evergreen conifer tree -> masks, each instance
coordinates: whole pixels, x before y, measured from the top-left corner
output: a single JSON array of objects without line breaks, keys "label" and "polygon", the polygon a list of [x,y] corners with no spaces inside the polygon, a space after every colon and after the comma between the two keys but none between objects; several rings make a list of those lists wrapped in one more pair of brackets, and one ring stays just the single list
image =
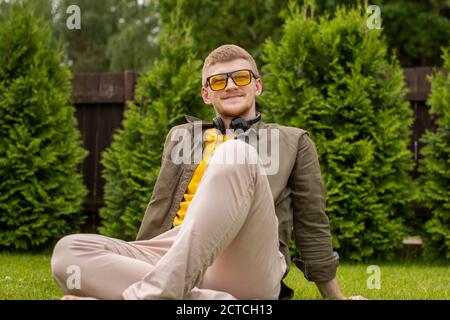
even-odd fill
[{"label": "evergreen conifer tree", "polygon": [[411,107],[404,98],[406,91],[402,71],[395,58],[389,59],[387,55],[387,45],[379,30],[366,28],[366,15],[362,8],[338,8],[333,18],[322,16],[318,18],[311,17],[306,7],[301,10],[295,5],[290,5],[291,14],[285,23],[280,42],[266,41],[263,58],[267,65],[263,68],[264,92],[261,100],[266,119],[308,130],[317,147],[326,191],[327,208],[333,235],[333,244],[342,257],[360,261],[370,257],[392,257],[395,251],[402,246],[402,240],[408,231],[405,222],[413,213],[410,205],[416,194],[413,182],[408,172],[413,168],[412,156],[408,148],[410,141],[410,129],[413,119]]},{"label": "evergreen conifer tree", "polygon": [[427,132],[422,139],[426,145],[421,150],[422,156],[420,170],[423,174],[421,178],[422,193],[425,203],[432,211],[432,218],[425,223],[426,236],[426,254],[432,256],[438,257],[446,259],[450,259],[450,75],[450,47],[443,50],[444,68],[447,74],[441,72],[430,78],[432,90],[427,103],[431,106],[430,113],[436,116],[436,130]]},{"label": "evergreen conifer tree", "polygon": [[102,163],[104,167],[103,176],[106,180],[104,197],[106,206],[100,210],[102,225],[99,229],[102,234],[132,241],[136,235],[157,178],[160,170],[162,151],[166,136],[171,127],[185,122],[184,116],[188,114],[204,119],[211,119],[214,115],[212,108],[206,106],[203,102],[200,94],[202,61],[197,59],[194,50],[194,43],[190,34],[190,28],[187,22],[183,20],[180,9],[181,1],[172,14],[171,22],[164,26],[160,40],[162,59],[157,61],[150,70],[139,78],[136,90],[136,98],[134,102],[129,104],[123,124],[123,128],[116,133],[111,147],[104,153]]},{"label": "evergreen conifer tree", "polygon": [[85,219],[80,209],[87,191],[82,182],[79,165],[87,153],[81,146],[80,134],[76,127],[75,108],[70,105],[71,91],[71,75],[67,66],[62,63],[63,56],[61,51],[56,52],[50,48],[51,35],[49,26],[42,20],[33,16],[31,9],[17,1],[0,20],[0,248],[11,249],[27,249],[41,247],[49,243],[53,239],[76,231]]}]

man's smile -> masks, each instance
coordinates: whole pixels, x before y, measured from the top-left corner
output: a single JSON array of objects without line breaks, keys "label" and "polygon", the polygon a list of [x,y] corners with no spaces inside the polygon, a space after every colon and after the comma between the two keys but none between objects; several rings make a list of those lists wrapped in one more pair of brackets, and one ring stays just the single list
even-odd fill
[{"label": "man's smile", "polygon": [[238,99],[244,97],[245,97],[245,95],[239,94],[234,94],[236,95],[232,95],[225,97],[223,97],[222,100],[231,100]]}]

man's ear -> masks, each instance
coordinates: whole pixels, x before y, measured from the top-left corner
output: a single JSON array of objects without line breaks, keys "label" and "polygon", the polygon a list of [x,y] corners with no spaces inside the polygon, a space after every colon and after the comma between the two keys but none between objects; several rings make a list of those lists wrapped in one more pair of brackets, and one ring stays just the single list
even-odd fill
[{"label": "man's ear", "polygon": [[262,79],[260,78],[256,79],[255,80],[256,88],[255,95],[257,96],[261,95],[263,86],[262,81]]},{"label": "man's ear", "polygon": [[211,99],[210,99],[208,90],[204,87],[202,85],[201,93],[204,103],[208,105],[212,104]]}]

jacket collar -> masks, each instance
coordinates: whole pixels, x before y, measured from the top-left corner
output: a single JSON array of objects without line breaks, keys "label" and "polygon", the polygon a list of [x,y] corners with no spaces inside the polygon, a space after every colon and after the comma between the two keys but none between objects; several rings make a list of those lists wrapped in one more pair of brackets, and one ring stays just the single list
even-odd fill
[{"label": "jacket collar", "polygon": [[[188,123],[201,122],[202,126],[202,129],[214,128],[214,124],[212,122],[208,122],[196,117],[188,115],[185,115],[185,118]],[[258,131],[264,123],[262,119],[262,113],[261,115],[261,119],[257,122],[251,125],[250,128],[255,130]]]},{"label": "jacket collar", "polygon": [[[259,142],[260,136],[260,132],[259,130],[264,123],[263,123],[262,119],[262,115],[261,114],[261,119],[255,123],[253,123],[247,131],[239,134],[237,136],[238,139],[245,139],[245,137],[247,137],[251,138],[252,136],[256,136],[256,138]],[[206,122],[198,118],[193,116],[185,115],[185,117],[188,123],[201,122],[202,127],[202,131],[203,130],[211,128],[214,128],[214,124],[211,122]]]}]

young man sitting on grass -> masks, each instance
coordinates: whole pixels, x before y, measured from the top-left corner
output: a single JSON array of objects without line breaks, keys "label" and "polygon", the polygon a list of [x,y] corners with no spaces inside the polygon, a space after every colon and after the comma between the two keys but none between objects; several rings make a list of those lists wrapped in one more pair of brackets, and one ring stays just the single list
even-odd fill
[{"label": "young man sitting on grass", "polygon": [[[128,242],[95,234],[77,234],[64,237],[55,246],[51,262],[54,278],[66,294],[65,299],[88,297],[99,299],[283,299],[292,297],[292,291],[281,281],[287,274],[291,262],[288,245],[293,231],[301,259],[295,261],[308,280],[314,281],[324,298],[344,299],[335,277],[339,257],[332,249],[329,221],[325,211],[324,189],[315,146],[305,130],[297,128],[264,123],[257,109],[256,98],[262,91],[262,83],[255,61],[247,51],[235,45],[224,45],[211,52],[204,62],[202,73],[202,96],[205,103],[214,107],[217,116],[212,123],[201,122],[192,117],[187,117],[188,123],[172,128],[165,142],[161,169],[136,240]],[[80,271],[79,287],[67,286],[67,268],[76,265]],[[269,166],[263,165],[262,159],[268,160]]]}]

